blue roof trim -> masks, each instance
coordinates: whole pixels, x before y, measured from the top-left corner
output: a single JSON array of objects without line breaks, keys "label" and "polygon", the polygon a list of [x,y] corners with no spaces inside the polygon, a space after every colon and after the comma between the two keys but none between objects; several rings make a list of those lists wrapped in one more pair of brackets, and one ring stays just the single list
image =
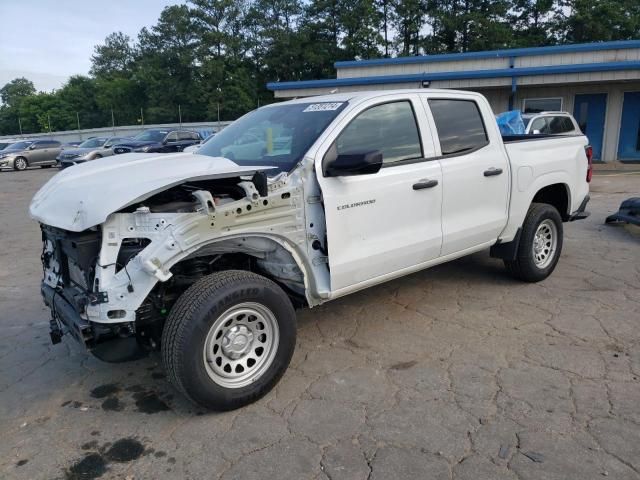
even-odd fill
[{"label": "blue roof trim", "polygon": [[335,68],[350,67],[363,67],[394,64],[407,64],[465,60],[474,59],[503,58],[539,55],[597,51],[617,49],[623,49],[640,48],[640,40],[627,40],[621,41],[602,42],[527,48],[508,49],[476,52],[454,53],[378,59],[366,60],[339,61],[334,63]]},{"label": "blue roof trim", "polygon": [[596,63],[534,67],[444,72],[425,73],[401,75],[394,75],[359,77],[336,79],[286,82],[273,82],[267,83],[267,88],[272,91],[279,90],[346,86],[373,85],[391,83],[405,83],[427,81],[471,79],[494,78],[504,78],[558,74],[597,72],[632,70],[640,69],[640,61],[624,61],[618,62]]}]

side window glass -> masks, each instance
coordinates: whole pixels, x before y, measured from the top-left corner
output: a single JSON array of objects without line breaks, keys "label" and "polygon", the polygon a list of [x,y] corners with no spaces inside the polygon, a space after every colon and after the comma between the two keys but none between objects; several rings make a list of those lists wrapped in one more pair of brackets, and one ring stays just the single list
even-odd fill
[{"label": "side window glass", "polygon": [[166,141],[171,142],[176,142],[178,139],[178,132],[172,132],[168,134],[166,138]]},{"label": "side window glass", "polygon": [[343,131],[336,140],[335,144],[338,155],[348,153],[378,151],[382,152],[384,164],[398,162],[404,160],[421,158],[423,156],[418,128],[413,110],[409,101],[398,101],[372,107],[359,114]]},{"label": "side window glass", "polygon": [[570,131],[572,127],[571,128],[570,121],[565,117],[552,117],[550,123],[550,132],[554,134],[559,134],[564,133]]},{"label": "side window glass", "polygon": [[488,138],[480,112],[476,102],[469,100],[437,99],[430,99],[428,102],[435,122],[441,148],[442,155],[460,154],[469,151],[481,148],[489,143]]},{"label": "side window glass", "polygon": [[539,118],[535,119],[532,124],[530,131],[530,133],[535,133],[533,132],[537,130],[541,133],[546,133],[547,127],[547,120],[544,116]]}]

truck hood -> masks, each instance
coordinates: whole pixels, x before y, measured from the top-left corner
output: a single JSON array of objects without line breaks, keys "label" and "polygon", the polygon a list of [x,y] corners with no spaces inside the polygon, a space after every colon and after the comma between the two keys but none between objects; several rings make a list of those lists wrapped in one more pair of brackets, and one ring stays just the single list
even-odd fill
[{"label": "truck hood", "polygon": [[258,171],[270,170],[274,167],[266,166],[240,166],[225,158],[186,153],[153,155],[131,153],[104,158],[99,162],[86,162],[61,171],[49,180],[33,197],[30,207],[30,216],[39,222],[66,230],[79,232],[105,222],[109,215],[133,203],[141,201],[159,192],[186,181],[232,177],[242,175],[251,175]]}]

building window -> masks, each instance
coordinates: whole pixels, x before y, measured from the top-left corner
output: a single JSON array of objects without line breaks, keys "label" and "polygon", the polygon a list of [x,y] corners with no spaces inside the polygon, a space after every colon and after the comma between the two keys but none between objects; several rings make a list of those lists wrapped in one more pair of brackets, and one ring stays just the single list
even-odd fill
[{"label": "building window", "polygon": [[523,113],[538,113],[548,111],[562,111],[562,98],[558,97],[559,98],[545,98],[523,99]]},{"label": "building window", "polygon": [[436,126],[440,143],[442,155],[460,154],[481,148],[489,143],[482,117],[475,101],[444,99],[428,99],[429,104]]}]

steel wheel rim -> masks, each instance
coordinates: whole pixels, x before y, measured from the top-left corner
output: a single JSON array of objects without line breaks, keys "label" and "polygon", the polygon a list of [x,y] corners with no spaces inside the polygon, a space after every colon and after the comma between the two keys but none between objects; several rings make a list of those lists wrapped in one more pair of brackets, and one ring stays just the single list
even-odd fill
[{"label": "steel wheel rim", "polygon": [[556,225],[551,219],[546,219],[540,223],[534,235],[532,251],[534,262],[537,267],[541,269],[546,268],[554,259],[557,248],[558,235]]},{"label": "steel wheel rim", "polygon": [[204,364],[208,375],[216,384],[228,388],[242,388],[258,380],[272,364],[279,345],[279,330],[276,318],[272,311],[263,305],[251,302],[243,302],[231,308],[218,317],[209,330],[204,344],[203,353]]},{"label": "steel wheel rim", "polygon": [[16,168],[19,170],[24,170],[26,167],[26,163],[24,159],[20,158],[19,158],[15,160],[15,162]]}]

